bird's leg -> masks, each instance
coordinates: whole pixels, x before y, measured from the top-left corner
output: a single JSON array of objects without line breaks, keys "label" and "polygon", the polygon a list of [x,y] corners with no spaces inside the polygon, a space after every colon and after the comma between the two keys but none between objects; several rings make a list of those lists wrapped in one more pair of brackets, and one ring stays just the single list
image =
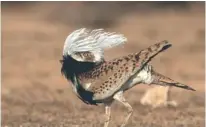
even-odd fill
[{"label": "bird's leg", "polygon": [[118,101],[122,103],[128,110],[128,113],[125,119],[125,120],[121,126],[121,127],[125,127],[125,126],[128,122],[129,119],[133,112],[133,110],[129,103],[127,102],[123,95],[123,91],[120,91],[116,93],[113,98]]},{"label": "bird's leg", "polygon": [[106,105],[105,108],[105,113],[106,119],[104,123],[104,127],[108,127],[109,123],[111,119],[111,103],[107,103],[109,104],[104,104]]}]

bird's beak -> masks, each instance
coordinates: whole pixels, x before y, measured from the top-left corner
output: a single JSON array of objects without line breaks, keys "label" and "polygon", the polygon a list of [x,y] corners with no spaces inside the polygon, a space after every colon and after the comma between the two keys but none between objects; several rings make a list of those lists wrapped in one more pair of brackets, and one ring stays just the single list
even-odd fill
[{"label": "bird's beak", "polygon": [[60,63],[63,64],[63,60],[59,60]]}]

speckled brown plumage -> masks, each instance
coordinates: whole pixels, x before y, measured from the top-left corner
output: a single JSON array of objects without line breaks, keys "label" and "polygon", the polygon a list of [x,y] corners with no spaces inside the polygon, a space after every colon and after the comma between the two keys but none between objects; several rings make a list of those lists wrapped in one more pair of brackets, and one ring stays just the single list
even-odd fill
[{"label": "speckled brown plumage", "polygon": [[157,44],[149,47],[147,49],[143,50],[138,53],[129,54],[129,55],[118,58],[115,59],[107,62],[105,61],[98,65],[93,69],[87,72],[82,73],[78,75],[79,80],[82,85],[90,83],[92,84],[86,89],[94,93],[94,97],[92,97],[96,100],[99,100],[107,98],[111,96],[120,89],[123,84],[133,75],[143,67],[146,63],[150,61],[151,58],[157,54],[157,53],[162,51],[169,47],[168,42],[164,41],[162,42]]},{"label": "speckled brown plumage", "polygon": [[160,85],[165,86],[174,86],[190,90],[195,91],[194,89],[184,84],[178,83],[180,82],[174,81],[174,80],[163,75],[157,72],[152,69],[151,74],[152,74],[154,78],[153,77],[153,82],[151,83]]},{"label": "speckled brown plumage", "polygon": [[[129,55],[117,58],[110,61],[103,61],[96,63],[92,63],[88,61],[94,59],[90,53],[77,54],[77,56],[73,55],[73,57],[84,59],[87,62],[79,62],[75,60],[71,57],[67,56],[63,59],[62,66],[62,73],[66,76],[68,80],[71,80],[73,84],[73,88],[78,97],[86,103],[89,104],[96,104],[101,103],[105,104],[106,113],[107,119],[105,122],[104,127],[108,127],[110,119],[110,111],[111,103],[116,100],[122,103],[128,110],[128,114],[122,126],[124,127],[128,121],[132,113],[132,108],[123,96],[123,92],[131,88],[137,84],[141,83],[148,84],[154,84],[166,86],[174,86],[179,87],[190,90],[195,90],[190,87],[186,85],[176,82],[171,79],[156,72],[149,63],[153,57],[154,57],[159,53],[165,50],[171,46],[167,41],[162,41],[162,42],[155,44],[151,46],[146,49],[142,50],[138,53],[129,54]],[[86,59],[85,56],[90,56]]]}]

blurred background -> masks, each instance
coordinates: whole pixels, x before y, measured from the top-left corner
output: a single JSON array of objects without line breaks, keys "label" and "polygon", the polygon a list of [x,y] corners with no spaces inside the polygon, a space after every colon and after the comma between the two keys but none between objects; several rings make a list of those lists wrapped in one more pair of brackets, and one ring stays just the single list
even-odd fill
[{"label": "blurred background", "polygon": [[[155,69],[164,74],[180,82],[190,85],[198,91],[192,92],[175,88],[172,89],[171,98],[179,103],[178,108],[163,108],[155,110],[140,105],[139,101],[144,91],[151,87],[144,85],[139,85],[130,90],[126,93],[126,97],[130,103],[134,108],[134,114],[129,123],[128,127],[140,127],[144,126],[157,127],[200,127],[204,126],[204,97],[205,89],[204,85],[205,57],[205,2],[1,2],[2,54],[2,88],[1,92],[2,98],[2,126],[6,127],[37,127],[41,126],[48,127],[58,127],[62,126],[77,127],[101,127],[104,111],[103,107],[92,106],[84,104],[74,95],[70,85],[60,73],[61,65],[59,61],[62,57],[62,51],[65,40],[68,34],[75,30],[83,27],[90,28],[103,28],[111,32],[123,33],[129,40],[123,47],[119,47],[106,51],[105,58],[109,60],[129,53],[136,52],[162,40],[167,40],[174,45],[173,47],[153,59],[152,63]],[[113,106],[111,127],[119,125],[126,112],[124,107],[115,103]]]}]

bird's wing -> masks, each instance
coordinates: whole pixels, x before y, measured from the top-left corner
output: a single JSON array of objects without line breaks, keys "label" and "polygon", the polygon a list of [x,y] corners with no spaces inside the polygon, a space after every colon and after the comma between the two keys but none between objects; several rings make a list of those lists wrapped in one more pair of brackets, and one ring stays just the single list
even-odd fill
[{"label": "bird's wing", "polygon": [[102,29],[100,29],[90,30],[85,28],[81,28],[71,33],[66,39],[64,46],[63,52],[63,56],[69,55],[70,56],[74,59],[78,61],[85,62],[100,62],[104,60],[104,49],[110,48],[123,44],[127,41],[127,38],[120,34],[106,32]]}]

